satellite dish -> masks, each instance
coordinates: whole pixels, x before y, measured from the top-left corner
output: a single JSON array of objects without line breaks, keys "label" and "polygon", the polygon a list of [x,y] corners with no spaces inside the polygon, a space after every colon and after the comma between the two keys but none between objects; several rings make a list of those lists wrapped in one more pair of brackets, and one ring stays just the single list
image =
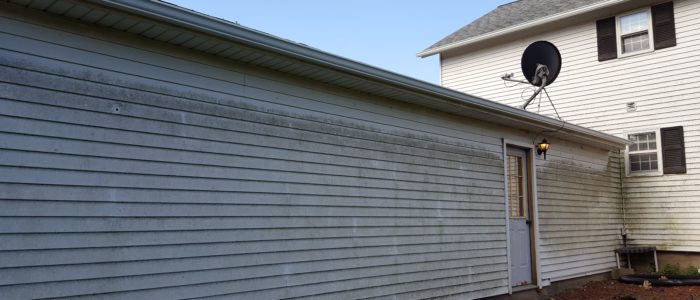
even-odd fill
[{"label": "satellite dish", "polygon": [[537,41],[528,46],[523,53],[521,60],[521,66],[524,77],[533,85],[538,86],[540,85],[539,79],[536,75],[538,66],[542,65],[546,66],[548,70],[548,74],[545,86],[549,85],[555,80],[559,73],[561,66],[561,56],[557,48],[552,43],[545,41]]},{"label": "satellite dish", "polygon": [[545,41],[536,41],[528,46],[523,53],[521,60],[521,66],[523,74],[530,84],[539,87],[531,97],[521,106],[524,110],[530,102],[539,94],[544,87],[554,82],[559,73],[561,66],[561,56],[558,50],[552,43]]}]

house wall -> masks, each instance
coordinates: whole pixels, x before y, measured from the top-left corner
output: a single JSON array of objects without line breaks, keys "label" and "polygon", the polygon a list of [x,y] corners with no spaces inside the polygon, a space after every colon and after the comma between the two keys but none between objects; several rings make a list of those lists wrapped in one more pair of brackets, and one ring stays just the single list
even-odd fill
[{"label": "house wall", "polygon": [[[700,217],[700,121],[700,106],[696,98],[700,90],[700,77],[694,75],[700,70],[700,60],[695,58],[700,46],[698,35],[700,20],[694,16],[700,11],[700,1],[674,1],[675,13],[677,46],[647,53],[601,62],[597,61],[596,30],[594,20],[502,44],[467,53],[449,53],[442,58],[442,82],[444,86],[514,106],[521,105],[532,92],[531,88],[510,82],[506,83],[499,79],[504,73],[515,73],[517,78],[522,78],[519,61],[523,50],[532,42],[544,39],[555,44],[561,52],[563,67],[557,79],[547,90],[563,120],[623,137],[625,132],[675,126],[684,126],[687,174],[675,175],[626,177],[624,183],[625,218],[630,231],[631,243],[637,245],[656,245],[663,249],[700,251],[700,232],[697,228]],[[545,96],[542,100],[541,113],[556,116]],[[636,102],[637,111],[627,113],[626,106],[627,102]],[[538,111],[538,99],[527,108],[532,111]]]},{"label": "house wall", "polygon": [[548,152],[546,160],[538,159],[536,172],[537,180],[538,210],[540,221],[540,251],[542,279],[545,285],[551,282],[587,275],[605,272],[616,266],[613,250],[621,245],[620,232],[622,225],[622,208],[619,199],[621,193],[619,185],[619,161],[616,154],[601,150],[596,150],[577,144],[554,139],[550,141],[552,146]]},{"label": "house wall", "polygon": [[[508,293],[502,140],[529,144],[533,134],[286,76],[128,35],[67,22],[35,12],[29,14],[3,5],[0,15],[0,222],[0,294],[9,299],[90,296],[105,298],[162,299],[200,297],[258,299],[309,297],[335,299],[374,297],[420,298],[435,297],[474,298]],[[537,160],[543,279],[604,270],[615,263],[612,254],[621,211],[614,195],[620,190],[612,183],[619,169],[607,151],[555,139],[547,161]]]}]

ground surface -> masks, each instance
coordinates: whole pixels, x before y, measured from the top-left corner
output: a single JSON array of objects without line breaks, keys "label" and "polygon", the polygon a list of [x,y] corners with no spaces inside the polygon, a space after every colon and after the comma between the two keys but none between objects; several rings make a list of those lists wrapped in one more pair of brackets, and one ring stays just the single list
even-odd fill
[{"label": "ground surface", "polygon": [[580,288],[563,292],[551,298],[553,300],[700,300],[700,286],[657,287],[653,287],[646,289],[640,285],[626,284],[613,280],[597,281],[589,283]]}]

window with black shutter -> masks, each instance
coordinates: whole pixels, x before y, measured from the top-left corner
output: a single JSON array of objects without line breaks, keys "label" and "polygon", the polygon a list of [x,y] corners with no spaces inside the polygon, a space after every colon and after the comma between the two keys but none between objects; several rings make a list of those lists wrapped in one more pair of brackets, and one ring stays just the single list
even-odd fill
[{"label": "window with black shutter", "polygon": [[678,127],[660,128],[663,165],[663,174],[681,174],[686,173],[686,165],[684,145],[684,141],[683,126],[676,126]]},{"label": "window with black shutter", "polygon": [[603,61],[634,54],[642,53],[674,46],[676,45],[674,14],[673,2],[667,2],[661,4],[618,15],[619,16],[598,20],[596,23],[597,41],[598,49],[598,60]]},{"label": "window with black shutter", "polygon": [[664,174],[682,174],[686,173],[686,165],[684,139],[683,126],[672,127],[641,131],[627,133],[626,137],[632,144],[627,147],[625,164],[626,168],[626,173],[630,176],[656,176]]}]

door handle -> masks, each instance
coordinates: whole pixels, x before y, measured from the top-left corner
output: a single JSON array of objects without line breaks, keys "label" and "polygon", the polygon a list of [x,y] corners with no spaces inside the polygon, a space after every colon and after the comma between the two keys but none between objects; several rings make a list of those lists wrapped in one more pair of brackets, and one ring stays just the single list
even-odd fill
[{"label": "door handle", "polygon": [[526,224],[529,225],[531,225],[531,221],[530,220],[526,220]]}]

